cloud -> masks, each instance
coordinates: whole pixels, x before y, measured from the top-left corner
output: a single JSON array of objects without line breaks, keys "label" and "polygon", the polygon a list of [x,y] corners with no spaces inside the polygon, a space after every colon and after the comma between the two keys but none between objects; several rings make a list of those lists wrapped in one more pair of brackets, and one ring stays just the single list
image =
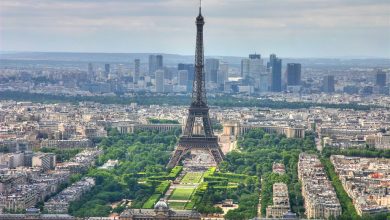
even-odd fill
[{"label": "cloud", "polygon": [[[197,13],[198,0],[89,0],[1,0],[0,5],[0,32],[2,36],[0,49],[20,49],[15,39],[17,34],[24,34],[32,37],[26,41],[33,43],[46,36],[55,36],[59,44],[57,48],[69,48],[67,44],[78,41],[78,38],[100,38],[95,36],[105,35],[106,39],[122,41],[129,40],[128,47],[123,49],[135,48],[140,51],[150,51],[166,48],[162,46],[152,48],[147,45],[155,45],[156,38],[162,45],[173,42],[181,42],[180,48],[175,51],[189,54],[193,52],[194,18]],[[237,44],[236,48],[260,47],[256,45],[247,44],[254,38],[263,43],[267,41],[275,48],[292,41],[280,39],[280,35],[289,36],[306,41],[316,33],[338,36],[338,44],[348,44],[348,39],[374,46],[369,50],[358,52],[371,54],[376,51],[384,56],[390,56],[390,40],[384,40],[380,36],[390,37],[390,2],[386,0],[286,0],[280,1],[258,0],[203,0],[203,9],[206,19],[206,34],[212,41],[219,38],[219,44],[226,45]],[[370,32],[382,35],[375,36],[383,46],[379,49],[373,41],[360,37]],[[92,45],[86,50],[108,50],[113,49]],[[212,53],[223,53],[229,49],[216,49]],[[46,44],[38,43],[33,49],[40,47],[47,48]],[[320,35],[315,35],[317,42],[324,40]],[[133,45],[132,40],[139,40],[138,45]],[[334,54],[340,53],[335,48]],[[170,51],[175,50],[170,46]]]}]

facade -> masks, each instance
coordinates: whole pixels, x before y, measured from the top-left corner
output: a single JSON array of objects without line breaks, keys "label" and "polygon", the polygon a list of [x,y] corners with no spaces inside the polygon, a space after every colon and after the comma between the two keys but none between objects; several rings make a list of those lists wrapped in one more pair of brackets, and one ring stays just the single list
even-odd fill
[{"label": "facade", "polygon": [[205,73],[206,73],[205,77],[207,82],[217,83],[218,78],[219,64],[220,64],[218,59],[206,59],[205,66]]},{"label": "facade", "polygon": [[43,169],[45,171],[54,169],[56,165],[56,155],[52,153],[37,153],[39,154],[35,154],[32,158],[32,166],[35,167],[39,167]]},{"label": "facade", "polygon": [[245,78],[245,77],[249,76],[250,66],[250,60],[248,59],[242,59],[241,62],[241,77]]},{"label": "facade", "polygon": [[91,189],[95,184],[95,182],[93,178],[85,178],[73,184],[56,195],[46,202],[44,204],[44,209],[49,213],[60,214],[64,213],[64,214],[68,212],[68,208],[70,204],[70,202],[75,201],[81,198],[81,196]]},{"label": "facade", "polygon": [[159,70],[155,71],[155,75],[156,91],[158,93],[163,93],[164,91],[164,70]]},{"label": "facade", "polygon": [[188,76],[189,74],[187,70],[179,70],[178,73],[178,85],[183,86],[187,86],[188,84]]},{"label": "facade", "polygon": [[387,82],[387,74],[384,72],[380,70],[378,70],[378,72],[376,74],[376,85],[382,87],[386,86]]},{"label": "facade", "polygon": [[390,185],[389,180],[390,176],[389,171],[390,163],[390,159],[378,158],[348,157],[340,155],[332,155],[330,159],[335,168],[335,172],[337,173],[345,191],[352,200],[356,210],[359,215],[368,214],[372,214],[390,212],[390,194],[389,189]]},{"label": "facade", "polygon": [[110,65],[111,64],[105,64],[105,70],[104,74],[105,72],[105,77],[107,78],[111,72]]},{"label": "facade", "polygon": [[271,77],[271,91],[274,92],[281,92],[282,90],[282,73],[281,75],[282,69],[282,60],[278,58],[274,55],[271,55],[270,59]]},{"label": "facade", "polygon": [[266,217],[269,218],[281,218],[286,214],[289,212],[290,207],[287,184],[283,183],[275,183],[273,186],[273,205],[267,207],[266,210]]},{"label": "facade", "polygon": [[52,140],[46,139],[41,142],[41,147],[50,148],[66,149],[83,148],[89,148],[93,147],[93,144],[91,140],[87,139],[66,140]]},{"label": "facade", "polygon": [[150,55],[149,58],[149,75],[154,75],[157,70],[162,70],[163,68],[163,56],[161,55]]},{"label": "facade", "polygon": [[253,129],[256,129],[260,128],[264,129],[265,132],[270,133],[275,133],[282,134],[286,135],[287,138],[304,138],[305,136],[305,129],[302,127],[277,126],[267,125],[251,125],[236,123],[224,123],[223,126],[223,135],[232,136],[238,137]]},{"label": "facade", "polygon": [[134,83],[138,83],[138,81],[140,77],[140,59],[135,59],[134,62],[134,74],[133,81]]},{"label": "facade", "polygon": [[306,210],[306,214],[307,218],[323,218],[328,219],[332,217],[336,218],[341,215],[341,206],[334,189],[331,183],[328,178],[324,168],[320,161],[316,155],[312,154],[301,153],[299,156],[298,167],[298,176],[302,184],[302,195],[304,199],[304,206]]},{"label": "facade", "polygon": [[323,78],[323,92],[327,93],[331,93],[335,92],[335,80],[333,75],[328,75]]},{"label": "facade", "polygon": [[160,200],[160,201],[156,203],[154,209],[128,209],[121,213],[120,218],[120,220],[200,220],[201,216],[198,212],[194,211],[189,211],[185,210],[181,211],[171,210],[166,202],[162,200]]},{"label": "facade", "polygon": [[297,86],[301,85],[301,64],[297,63],[288,63],[287,66],[287,86]]},{"label": "facade", "polygon": [[229,68],[229,64],[225,62],[220,62],[219,64],[219,68],[218,72],[217,79],[218,86],[224,85],[225,82],[228,81]]},{"label": "facade", "polygon": [[187,86],[187,92],[192,91],[193,83],[194,78],[195,70],[194,64],[185,64],[182,63],[178,64],[178,71],[182,70],[186,70],[188,74],[188,78],[186,86]]}]

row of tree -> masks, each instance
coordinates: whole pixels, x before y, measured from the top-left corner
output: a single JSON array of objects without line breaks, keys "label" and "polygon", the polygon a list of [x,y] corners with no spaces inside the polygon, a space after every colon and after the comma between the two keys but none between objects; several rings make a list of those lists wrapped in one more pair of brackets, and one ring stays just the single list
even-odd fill
[{"label": "row of tree", "polygon": [[[0,100],[30,101],[44,103],[50,103],[67,102],[76,104],[80,102],[95,102],[103,104],[122,104],[137,103],[141,105],[164,105],[175,106],[188,105],[190,102],[190,96],[186,95],[177,95],[173,98],[168,95],[160,95],[158,96],[150,94],[143,94],[139,93],[138,95],[131,97],[124,97],[119,95],[107,97],[105,96],[66,96],[47,94],[40,94],[15,91],[0,91]],[[361,105],[357,103],[341,104],[320,103],[298,102],[276,101],[268,99],[244,98],[237,98],[232,96],[225,95],[221,96],[212,96],[208,97],[209,104],[213,106],[226,107],[253,107],[279,109],[298,109],[314,107],[319,107],[343,109],[366,110],[370,110],[371,108],[375,108],[378,106],[373,106]]]}]

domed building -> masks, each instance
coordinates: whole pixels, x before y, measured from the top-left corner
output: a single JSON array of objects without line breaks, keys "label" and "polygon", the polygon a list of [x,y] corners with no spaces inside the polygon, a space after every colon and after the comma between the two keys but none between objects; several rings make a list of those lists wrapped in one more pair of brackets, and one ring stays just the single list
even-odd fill
[{"label": "domed building", "polygon": [[197,211],[183,210],[174,210],[170,209],[168,204],[162,199],[155,204],[154,209],[128,209],[123,212],[120,216],[120,220],[201,220],[201,215]]}]

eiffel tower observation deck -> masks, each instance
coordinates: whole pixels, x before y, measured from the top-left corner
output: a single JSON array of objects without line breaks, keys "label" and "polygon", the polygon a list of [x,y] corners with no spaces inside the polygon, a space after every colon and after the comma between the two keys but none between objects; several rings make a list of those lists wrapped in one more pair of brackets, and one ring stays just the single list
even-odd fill
[{"label": "eiffel tower observation deck", "polygon": [[[218,143],[218,138],[214,135],[209,114],[209,108],[207,103],[205,83],[204,60],[203,29],[205,23],[200,5],[199,10],[199,14],[196,19],[197,34],[196,39],[195,70],[195,76],[193,84],[192,101],[189,110],[185,128],[177,146],[168,164],[168,167],[173,167],[185,158],[192,157],[199,166],[214,166],[219,164],[223,159],[223,154]],[[200,132],[196,132],[194,127],[200,124],[201,130]]]}]

